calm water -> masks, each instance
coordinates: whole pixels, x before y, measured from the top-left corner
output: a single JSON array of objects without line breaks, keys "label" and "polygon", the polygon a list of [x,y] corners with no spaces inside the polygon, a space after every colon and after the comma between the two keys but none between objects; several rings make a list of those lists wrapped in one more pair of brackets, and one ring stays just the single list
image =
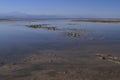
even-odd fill
[{"label": "calm water", "polygon": [[[90,49],[93,53],[97,52],[106,53],[119,54],[120,50],[119,51],[120,45],[120,24],[118,23],[99,23],[81,22],[72,22],[65,20],[48,20],[44,21],[26,22],[0,22],[0,56],[2,56],[2,57],[7,55],[11,56],[14,54],[19,55],[24,54],[35,53],[39,51],[46,50],[72,50],[70,49],[77,50],[82,50],[84,55],[85,52],[86,54],[86,50]],[[31,24],[51,24],[47,27],[55,27],[55,29],[41,28],[31,28],[24,25],[29,25]]]}]

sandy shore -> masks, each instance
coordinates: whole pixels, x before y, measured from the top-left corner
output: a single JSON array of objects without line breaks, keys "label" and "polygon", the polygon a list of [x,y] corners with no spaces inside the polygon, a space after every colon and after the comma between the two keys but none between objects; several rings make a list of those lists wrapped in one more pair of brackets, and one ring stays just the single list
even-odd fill
[{"label": "sandy shore", "polygon": [[120,78],[120,68],[119,70],[120,65],[104,61],[97,58],[96,57],[94,54],[87,54],[82,55],[82,51],[81,53],[78,51],[70,51],[50,50],[47,50],[32,54],[31,54],[27,56],[22,59],[17,63],[12,63],[4,64],[0,66],[0,80],[102,80],[119,80]]}]

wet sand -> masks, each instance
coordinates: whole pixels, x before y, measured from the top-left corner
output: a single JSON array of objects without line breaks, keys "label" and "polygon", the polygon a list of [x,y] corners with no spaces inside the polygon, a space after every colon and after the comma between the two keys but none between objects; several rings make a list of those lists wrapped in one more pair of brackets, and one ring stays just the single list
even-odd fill
[{"label": "wet sand", "polygon": [[30,54],[25,57],[24,57],[19,61],[16,63],[10,63],[4,64],[0,66],[0,79],[3,80],[102,80],[119,80],[120,78],[120,68],[119,70],[120,65],[110,62],[101,60],[96,57],[95,53],[88,54],[86,54],[91,52],[89,50],[84,53],[76,50],[72,51],[73,50],[63,50],[65,51],[57,50],[45,50],[37,53]]}]

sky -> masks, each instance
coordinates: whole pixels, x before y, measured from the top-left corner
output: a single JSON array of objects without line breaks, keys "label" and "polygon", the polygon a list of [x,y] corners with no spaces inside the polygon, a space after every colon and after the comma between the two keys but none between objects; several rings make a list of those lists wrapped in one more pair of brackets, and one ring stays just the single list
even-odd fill
[{"label": "sky", "polygon": [[6,13],[15,12],[19,12],[28,14],[45,15],[71,15],[88,16],[107,16],[116,17],[120,17],[120,0],[0,0],[0,13]]}]

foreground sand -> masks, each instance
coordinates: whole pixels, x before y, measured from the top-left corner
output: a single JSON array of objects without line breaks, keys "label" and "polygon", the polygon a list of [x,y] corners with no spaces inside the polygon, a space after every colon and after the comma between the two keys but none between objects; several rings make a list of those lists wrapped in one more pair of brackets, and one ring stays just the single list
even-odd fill
[{"label": "foreground sand", "polygon": [[83,52],[75,51],[70,51],[50,50],[44,50],[46,51],[42,51],[35,54],[31,54],[27,56],[22,59],[17,63],[12,63],[4,64],[0,66],[0,80],[120,80],[120,65],[105,61],[103,61],[99,59],[94,56],[94,53],[88,54],[80,54]]}]

